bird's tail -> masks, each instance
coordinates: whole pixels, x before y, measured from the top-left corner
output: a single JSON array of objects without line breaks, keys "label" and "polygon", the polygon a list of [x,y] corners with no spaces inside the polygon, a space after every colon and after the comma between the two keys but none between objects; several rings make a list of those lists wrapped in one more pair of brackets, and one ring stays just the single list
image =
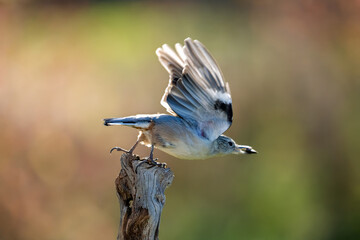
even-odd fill
[{"label": "bird's tail", "polygon": [[150,126],[152,121],[153,117],[145,115],[135,115],[137,116],[132,116],[120,118],[110,118],[104,119],[104,125],[107,126],[121,125],[128,126],[139,129],[149,129]]}]

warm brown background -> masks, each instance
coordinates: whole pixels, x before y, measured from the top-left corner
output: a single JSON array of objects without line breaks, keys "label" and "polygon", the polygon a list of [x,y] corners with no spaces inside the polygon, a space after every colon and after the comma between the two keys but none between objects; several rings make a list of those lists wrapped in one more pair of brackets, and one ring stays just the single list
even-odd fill
[{"label": "warm brown background", "polygon": [[[123,127],[103,127],[102,118],[147,113],[165,112],[159,102],[168,81],[168,75],[158,62],[155,51],[163,43],[175,44],[189,36],[204,43],[218,61],[231,88],[234,108],[234,124],[226,133],[240,144],[252,145],[260,154],[253,156],[232,156],[204,161],[179,160],[155,150],[155,155],[162,161],[166,161],[176,175],[173,185],[167,192],[167,200],[162,217],[160,233],[161,239],[194,239],[295,240],[360,239],[360,19],[360,1],[354,1],[228,1],[224,3],[158,3],[147,1],[135,3],[108,1],[81,1],[80,5],[70,1],[14,1],[6,0],[0,6],[0,239],[55,240],[115,239],[119,219],[118,206],[114,188],[114,180],[119,171],[119,153],[109,154],[109,149],[114,146],[129,147],[135,142],[137,131]],[[148,149],[141,147],[136,152],[142,156],[148,156]]]}]

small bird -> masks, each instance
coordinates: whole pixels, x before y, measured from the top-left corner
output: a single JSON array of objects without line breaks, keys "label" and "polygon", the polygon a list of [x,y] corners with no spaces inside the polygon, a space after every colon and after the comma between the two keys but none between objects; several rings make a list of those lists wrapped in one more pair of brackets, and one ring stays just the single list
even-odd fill
[{"label": "small bird", "polygon": [[161,103],[171,115],[165,114],[145,114],[119,118],[110,118],[104,119],[104,125],[108,126],[119,125],[129,126],[138,129],[140,133],[134,146],[128,151],[116,146],[110,151],[117,150],[132,153],[139,142],[151,148],[150,155],[147,161],[152,164],[159,165],[153,158],[154,147],[180,159],[201,159],[230,154],[250,154],[257,153],[251,146],[237,145],[233,139],[222,134],[231,126],[233,117],[231,94],[228,83],[224,82],[222,73],[216,62],[203,44],[198,41],[187,38],[183,47],[178,42],[175,46],[176,52],[166,44],[155,50],[160,62],[170,75],[169,83],[162,98]]}]

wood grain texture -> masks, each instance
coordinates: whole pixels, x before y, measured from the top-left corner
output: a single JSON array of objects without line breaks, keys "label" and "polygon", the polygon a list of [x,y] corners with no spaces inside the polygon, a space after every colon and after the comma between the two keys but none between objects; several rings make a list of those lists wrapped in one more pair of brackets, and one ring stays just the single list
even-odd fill
[{"label": "wood grain texture", "polygon": [[159,239],[159,229],[160,219],[165,200],[165,189],[170,186],[174,177],[173,172],[168,168],[164,168],[157,166],[153,166],[146,163],[141,164],[137,169],[137,173],[135,173],[135,168],[140,162],[139,157],[125,152],[121,157],[121,164],[122,168],[115,182],[117,194],[120,206],[120,221],[117,239],[120,240],[155,240]]}]

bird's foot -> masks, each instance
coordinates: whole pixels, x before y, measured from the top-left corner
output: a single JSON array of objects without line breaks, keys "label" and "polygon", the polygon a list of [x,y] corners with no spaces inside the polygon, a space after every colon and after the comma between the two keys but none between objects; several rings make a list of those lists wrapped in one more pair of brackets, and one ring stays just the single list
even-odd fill
[{"label": "bird's foot", "polygon": [[110,155],[114,150],[118,151],[122,151],[126,153],[132,154],[132,150],[131,152],[132,149],[128,150],[118,147],[113,147],[110,151]]},{"label": "bird's foot", "polygon": [[142,160],[140,162],[135,168],[135,173],[137,173],[137,171],[138,167],[144,163],[147,163],[153,167],[156,166],[163,168],[166,168],[167,166],[167,164],[165,163],[160,163],[156,161],[158,159],[156,158],[154,159],[149,157],[149,158]]}]

